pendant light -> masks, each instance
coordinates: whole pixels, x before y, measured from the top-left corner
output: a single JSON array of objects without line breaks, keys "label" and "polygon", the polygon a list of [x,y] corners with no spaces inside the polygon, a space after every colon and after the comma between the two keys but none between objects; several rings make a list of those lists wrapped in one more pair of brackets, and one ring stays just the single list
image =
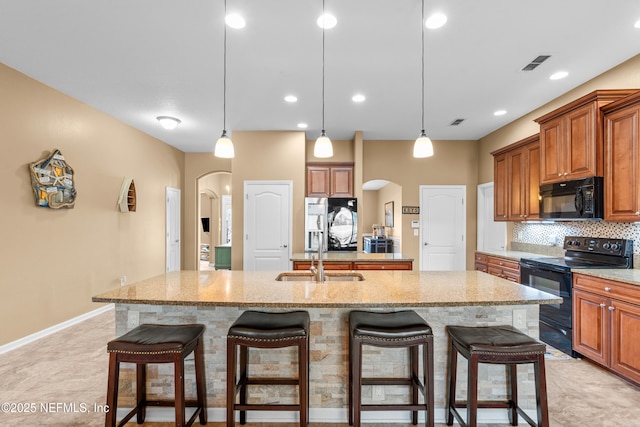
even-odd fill
[{"label": "pendant light", "polygon": [[425,83],[424,70],[425,69],[424,38],[425,19],[424,12],[424,0],[422,0],[422,7],[421,30],[422,37],[421,41],[422,45],[422,77],[421,75],[422,83],[422,103],[421,107],[422,111],[422,129],[419,136],[414,143],[413,152],[413,158],[424,158],[434,156],[432,140],[425,134],[424,118],[425,114],[424,107],[425,103],[424,98]]},{"label": "pendant light", "polygon": [[[225,21],[224,26],[224,46],[223,53],[224,51],[223,66],[223,130],[221,135],[216,142],[214,150],[214,156],[222,158],[234,158],[234,147],[231,138],[227,135],[226,126],[226,71],[227,49],[227,25]],[[227,5],[226,0],[224,2],[224,14],[226,19],[227,11]]]},{"label": "pendant light", "polygon": [[325,0],[323,0],[322,13],[323,24],[322,27],[322,128],[321,133],[315,143],[314,150],[314,156],[320,158],[328,158],[333,156],[333,149],[331,140],[326,136],[324,120],[325,120],[325,21]]}]

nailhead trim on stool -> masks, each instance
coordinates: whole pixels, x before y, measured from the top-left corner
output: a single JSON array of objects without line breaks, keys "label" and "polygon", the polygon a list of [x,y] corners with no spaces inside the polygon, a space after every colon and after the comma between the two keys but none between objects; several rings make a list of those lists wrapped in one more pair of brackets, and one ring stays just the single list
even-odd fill
[{"label": "nailhead trim on stool", "polygon": [[[248,310],[241,314],[230,328],[227,337],[227,427],[235,426],[235,411],[240,410],[240,424],[246,424],[246,410],[291,411],[299,411],[300,417],[300,426],[308,426],[309,400],[309,329],[310,321],[308,312],[304,311],[280,312],[264,312]],[[282,348],[296,346],[298,350],[298,378],[278,378],[250,377],[248,368],[249,358],[248,352],[249,348],[265,349],[270,348]],[[298,386],[299,394],[299,404],[247,404],[247,385],[263,385],[291,385]],[[239,403],[236,403],[236,394],[240,394]],[[238,346],[239,350],[239,363],[238,360]]]},{"label": "nailhead trim on stool", "polygon": [[[544,358],[546,346],[509,325],[480,327],[450,326],[446,328],[449,338],[448,371],[448,385],[446,409],[446,424],[452,426],[455,417],[462,427],[477,427],[477,408],[507,408],[511,425],[517,426],[519,413],[532,427],[549,427]],[[478,363],[501,364],[506,365],[507,387],[507,399],[503,401],[478,401],[477,391],[478,387]],[[518,406],[517,383],[517,364],[534,363],[538,425]],[[457,357],[458,352],[468,360],[467,401],[456,401]],[[466,424],[456,408],[468,408]]]},{"label": "nailhead trim on stool", "polygon": [[[124,335],[111,341],[106,345],[109,356],[109,369],[107,399],[108,411],[105,418],[105,426],[112,427],[116,425],[118,393],[119,367],[122,362],[136,364],[136,406],[117,425],[122,426],[135,415],[138,424],[143,424],[147,406],[175,406],[175,425],[181,427],[190,427],[198,416],[201,425],[207,424],[206,393],[206,383],[204,375],[204,355],[202,337],[206,326],[200,324],[178,325],[164,325],[144,324],[135,328]],[[174,363],[175,401],[159,400],[146,400],[146,366],[150,363]],[[185,400],[184,379],[184,360],[192,351],[194,354],[197,400]],[[189,420],[185,422],[185,407],[197,407]]]},{"label": "nailhead trim on stool", "polygon": [[[434,427],[434,381],[433,336],[431,328],[414,310],[395,312],[351,311],[349,318],[349,425],[361,427],[361,411],[402,410],[411,411],[413,425],[418,424],[418,411],[425,410],[425,424],[429,427]],[[362,352],[364,345],[392,348],[409,348],[410,378],[362,378]],[[411,387],[411,404],[362,404],[362,385],[402,385]],[[419,346],[423,348],[423,379],[419,377]],[[419,405],[419,391],[424,395],[424,403]]]}]

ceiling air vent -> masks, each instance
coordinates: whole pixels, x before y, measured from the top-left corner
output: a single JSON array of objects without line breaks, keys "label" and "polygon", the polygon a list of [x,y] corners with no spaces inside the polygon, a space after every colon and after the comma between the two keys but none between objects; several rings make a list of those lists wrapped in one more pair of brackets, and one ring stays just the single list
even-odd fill
[{"label": "ceiling air vent", "polygon": [[522,71],[531,71],[538,67],[538,66],[551,57],[551,55],[540,55],[537,57],[523,68],[522,67]]},{"label": "ceiling air vent", "polygon": [[450,126],[457,126],[461,124],[465,119],[459,118],[457,119],[456,119],[450,123]]}]

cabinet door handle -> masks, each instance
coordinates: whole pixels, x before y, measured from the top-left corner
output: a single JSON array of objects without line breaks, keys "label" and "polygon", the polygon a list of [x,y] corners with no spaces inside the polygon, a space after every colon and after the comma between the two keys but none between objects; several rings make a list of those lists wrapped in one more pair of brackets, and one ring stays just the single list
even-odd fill
[{"label": "cabinet door handle", "polygon": [[566,172],[564,172],[564,176],[567,176],[569,174]]},{"label": "cabinet door handle", "polygon": [[635,213],[636,216],[640,216],[640,211],[638,212]]},{"label": "cabinet door handle", "polygon": [[562,176],[562,173],[558,173],[558,176]]},{"label": "cabinet door handle", "polygon": [[607,292],[610,292],[611,291],[611,287],[606,287],[603,289]]},{"label": "cabinet door handle", "polygon": [[601,308],[605,308],[606,306],[606,304],[605,303],[601,303],[600,306]]},{"label": "cabinet door handle", "polygon": [[613,311],[616,309],[614,308],[616,307],[610,306],[608,307],[609,311]]}]

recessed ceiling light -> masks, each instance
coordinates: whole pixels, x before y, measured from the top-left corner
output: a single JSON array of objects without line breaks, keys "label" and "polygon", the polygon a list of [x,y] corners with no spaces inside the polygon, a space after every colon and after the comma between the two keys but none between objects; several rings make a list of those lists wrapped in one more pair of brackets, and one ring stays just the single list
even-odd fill
[{"label": "recessed ceiling light", "polygon": [[230,13],[232,14],[228,14],[225,18],[225,21],[228,26],[235,29],[240,29],[245,27],[246,23],[243,17],[235,13]]},{"label": "recessed ceiling light", "polygon": [[182,121],[178,119],[173,117],[167,116],[158,116],[156,118],[162,127],[167,130],[172,130],[176,128],[181,122]]},{"label": "recessed ceiling light", "polygon": [[429,29],[436,29],[441,27],[444,26],[447,21],[447,16],[441,13],[435,13],[426,19],[425,24],[425,26]]},{"label": "recessed ceiling light", "polygon": [[352,101],[355,102],[359,103],[365,101],[366,97],[364,95],[360,94],[356,94],[352,97]]},{"label": "recessed ceiling light", "polygon": [[328,13],[326,13],[322,15],[317,19],[317,24],[320,28],[329,29],[333,28],[337,25],[337,21],[336,17]]},{"label": "recessed ceiling light", "polygon": [[506,114],[508,112],[505,110],[498,110],[494,112],[494,116],[501,116]]},{"label": "recessed ceiling light", "polygon": [[297,102],[297,97],[293,95],[288,95],[284,97],[284,99],[286,102],[293,103]]},{"label": "recessed ceiling light", "polygon": [[297,126],[299,128],[304,129],[308,128],[308,124],[306,123],[298,123]]},{"label": "recessed ceiling light", "polygon": [[640,28],[640,20],[639,20],[635,22],[634,27],[636,28]]},{"label": "recessed ceiling light", "polygon": [[552,80],[558,80],[567,77],[569,73],[565,71],[558,71],[550,76],[549,78]]}]

